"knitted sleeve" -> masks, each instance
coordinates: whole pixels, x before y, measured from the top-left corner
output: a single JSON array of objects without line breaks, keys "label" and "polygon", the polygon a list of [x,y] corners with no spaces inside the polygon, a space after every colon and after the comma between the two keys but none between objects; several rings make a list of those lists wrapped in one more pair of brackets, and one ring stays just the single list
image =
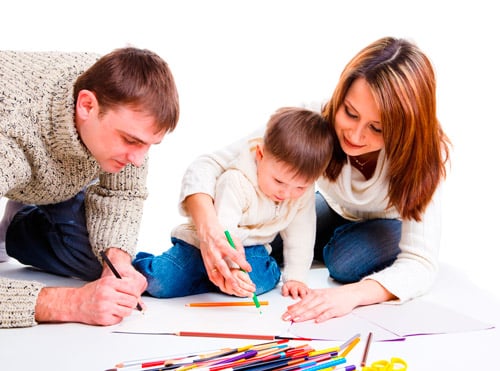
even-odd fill
[{"label": "knitted sleeve", "polygon": [[4,278],[0,278],[0,328],[27,327],[36,325],[35,316],[35,307],[37,298],[40,291],[44,285],[40,283],[32,281],[25,281],[11,280]]},{"label": "knitted sleeve", "polygon": [[105,173],[100,176],[99,182],[88,187],[85,203],[86,208],[87,226],[90,242],[97,257],[101,256],[100,252],[111,247],[119,248],[134,256],[142,217],[144,201],[147,197],[146,179],[147,175],[147,158],[141,168],[129,165],[118,173]]}]

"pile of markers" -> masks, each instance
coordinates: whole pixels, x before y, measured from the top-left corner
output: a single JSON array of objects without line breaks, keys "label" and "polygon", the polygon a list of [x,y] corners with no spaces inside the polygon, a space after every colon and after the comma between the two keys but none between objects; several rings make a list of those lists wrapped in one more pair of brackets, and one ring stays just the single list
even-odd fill
[{"label": "pile of markers", "polygon": [[134,370],[149,371],[162,371],[166,370],[185,371],[189,370],[196,371],[268,371],[272,370],[287,371],[317,371],[322,370],[351,371],[356,370],[356,365],[346,365],[346,356],[360,340],[360,335],[356,335],[339,346],[317,350],[313,348],[308,344],[292,345],[288,339],[278,340],[260,344],[255,344],[233,349],[227,348],[205,354],[171,357],[164,357],[164,359],[136,360],[119,363],[112,369],[105,371],[130,371]]}]

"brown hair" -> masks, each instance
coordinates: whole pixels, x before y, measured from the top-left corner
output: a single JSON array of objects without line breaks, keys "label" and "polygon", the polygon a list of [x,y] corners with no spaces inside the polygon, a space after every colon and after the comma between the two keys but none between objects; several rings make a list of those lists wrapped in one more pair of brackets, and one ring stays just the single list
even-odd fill
[{"label": "brown hair", "polygon": [[[417,46],[407,40],[388,37],[378,40],[364,48],[347,64],[340,77],[339,82],[330,100],[323,110],[323,115],[333,126],[336,111],[343,105],[348,89],[357,78],[364,78],[369,86],[380,112],[385,150],[389,165],[388,175],[389,179],[389,204],[395,206],[404,219],[413,219],[419,221],[439,183],[446,175],[445,165],[449,155],[449,141],[442,129],[436,115],[436,80],[431,62]],[[331,181],[335,181],[347,159],[339,144],[339,139],[335,135],[335,141],[333,157],[327,169],[327,176]]]},{"label": "brown hair", "polygon": [[285,107],[278,110],[273,114],[268,122],[266,132],[264,136],[264,149],[276,159],[288,165],[299,175],[309,180],[314,180],[324,173],[325,168],[330,160],[332,153],[331,149],[333,142],[332,130],[330,124],[319,114],[309,110],[299,108]]},{"label": "brown hair", "polygon": [[148,50],[127,47],[125,48],[117,49],[110,53],[103,56],[92,66],[78,78],[74,86],[73,95],[76,103],[78,94],[82,89],[91,90],[96,96],[102,113],[109,109],[123,104],[151,115],[155,120],[159,131],[170,132],[174,130],[179,118],[179,105],[177,88],[172,74],[166,62],[156,54]]}]

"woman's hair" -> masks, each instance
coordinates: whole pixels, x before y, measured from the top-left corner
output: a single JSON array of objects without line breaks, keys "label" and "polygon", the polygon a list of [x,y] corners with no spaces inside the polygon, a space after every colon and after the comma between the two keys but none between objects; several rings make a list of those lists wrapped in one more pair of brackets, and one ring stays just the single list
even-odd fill
[{"label": "woman's hair", "polygon": [[[389,205],[396,207],[403,219],[413,219],[419,221],[440,182],[446,175],[445,165],[449,155],[449,141],[442,129],[436,115],[436,83],[434,71],[431,62],[417,46],[407,40],[387,37],[378,40],[361,50],[347,65],[341,74],[338,84],[330,100],[323,109],[323,115],[333,126],[336,112],[341,108],[348,90],[356,79],[364,78],[369,86],[380,112],[385,151],[389,164],[388,176],[389,180]],[[335,181],[347,160],[347,156],[342,150],[336,135],[334,133],[334,146],[332,159],[326,171],[328,179]]]},{"label": "woman's hair", "polygon": [[269,119],[264,137],[263,145],[266,151],[278,161],[288,165],[296,174],[309,180],[316,180],[319,176],[324,174],[325,169],[329,162],[332,155],[333,138],[331,125],[319,114],[306,109],[289,107],[285,107],[276,111]]},{"label": "woman's hair", "polygon": [[174,130],[179,118],[179,105],[177,88],[172,74],[166,62],[156,54],[148,50],[128,47],[117,49],[101,58],[78,78],[74,86],[73,96],[76,103],[79,92],[84,89],[92,91],[96,95],[100,108],[100,115],[108,110],[121,105],[125,105],[134,109],[152,116],[157,124],[158,131],[170,132]]}]

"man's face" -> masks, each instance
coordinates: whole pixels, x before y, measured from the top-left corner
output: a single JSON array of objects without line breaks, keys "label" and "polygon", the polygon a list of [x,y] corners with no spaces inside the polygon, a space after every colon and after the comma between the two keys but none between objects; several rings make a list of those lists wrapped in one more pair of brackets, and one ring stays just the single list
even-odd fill
[{"label": "man's face", "polygon": [[135,166],[141,166],[149,149],[152,144],[159,144],[165,135],[165,131],[159,132],[153,119],[144,113],[125,106],[110,109],[103,114],[99,115],[98,107],[89,110],[85,120],[76,125],[81,139],[104,171],[112,173],[118,172],[130,163]]}]

